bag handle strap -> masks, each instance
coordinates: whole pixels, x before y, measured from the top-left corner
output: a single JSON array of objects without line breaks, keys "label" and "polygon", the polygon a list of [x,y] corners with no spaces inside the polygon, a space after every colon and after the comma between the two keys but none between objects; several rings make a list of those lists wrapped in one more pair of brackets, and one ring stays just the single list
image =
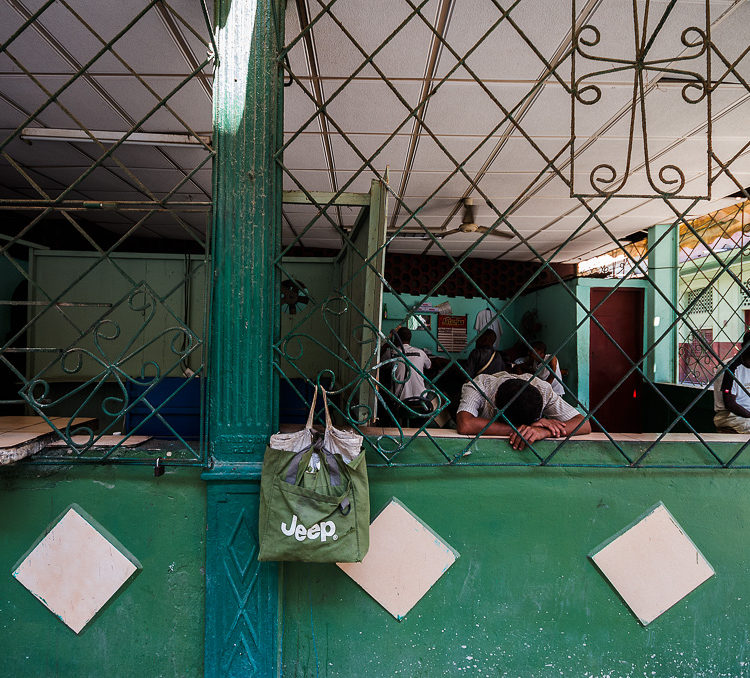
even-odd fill
[{"label": "bag handle strap", "polygon": [[332,423],[328,405],[326,390],[321,385],[316,384],[313,397],[306,424],[308,430],[313,428],[313,423],[318,394],[319,389],[322,394],[324,404],[325,420],[325,424],[327,429],[332,427]]},{"label": "bag handle strap", "polygon": [[494,349],[489,359],[479,371],[478,371],[476,376],[477,376],[483,373],[490,365],[494,359],[495,357],[496,352]]},{"label": "bag handle strap", "polygon": [[313,422],[317,400],[318,392],[318,386],[316,385],[314,392],[314,394],[308,416],[306,424],[306,429],[312,429],[313,425]]}]

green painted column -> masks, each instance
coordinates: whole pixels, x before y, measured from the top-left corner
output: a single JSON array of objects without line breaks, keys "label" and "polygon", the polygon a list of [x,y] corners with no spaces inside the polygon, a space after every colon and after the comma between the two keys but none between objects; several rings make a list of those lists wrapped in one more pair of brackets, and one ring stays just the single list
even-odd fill
[{"label": "green painted column", "polygon": [[283,4],[268,0],[216,0],[217,61],[214,84],[214,142],[217,152],[214,167],[214,284],[211,313],[211,344],[209,382],[209,449],[214,466],[202,476],[207,482],[207,526],[205,672],[206,677],[267,676],[276,672],[278,597],[278,574],[275,564],[259,563],[257,526],[260,470],[266,442],[275,425],[275,380],[272,368],[272,342],[277,323],[277,290],[274,258],[278,250],[280,235],[281,177],[273,156],[282,132],[283,85],[276,55],[283,31]]},{"label": "green painted column", "polygon": [[671,327],[675,319],[675,313],[666,299],[670,300],[673,306],[677,306],[677,257],[678,227],[673,224],[652,226],[648,231],[648,267],[649,275],[661,293],[651,286],[647,289],[646,304],[646,329],[648,347],[656,344],[656,348],[649,354],[646,363],[647,374],[651,380],[658,382],[674,382],[676,375],[677,343],[677,327]]}]

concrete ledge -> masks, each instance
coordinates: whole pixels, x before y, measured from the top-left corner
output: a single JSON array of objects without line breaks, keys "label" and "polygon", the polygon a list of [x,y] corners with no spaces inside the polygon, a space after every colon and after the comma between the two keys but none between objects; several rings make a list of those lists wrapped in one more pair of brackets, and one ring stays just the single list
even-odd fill
[{"label": "concrete ledge", "polygon": [[[669,433],[664,435],[657,433],[610,433],[609,436],[601,432],[597,432],[570,438],[578,442],[608,442],[612,440],[619,442],[635,442],[639,443],[656,441],[681,443],[698,441],[697,435],[690,433]],[[455,429],[449,429],[429,428],[419,433],[417,428],[402,428],[403,436],[408,437],[423,437],[446,438],[472,440],[475,436],[459,434]],[[725,434],[713,432],[699,434],[705,442],[718,443],[742,443],[748,441],[748,436],[743,434]],[[399,429],[392,427],[362,427],[362,433],[368,437],[376,437],[384,435],[395,436],[401,435]],[[481,439],[507,439],[509,436],[481,436]],[[558,439],[547,439],[553,441]]]}]

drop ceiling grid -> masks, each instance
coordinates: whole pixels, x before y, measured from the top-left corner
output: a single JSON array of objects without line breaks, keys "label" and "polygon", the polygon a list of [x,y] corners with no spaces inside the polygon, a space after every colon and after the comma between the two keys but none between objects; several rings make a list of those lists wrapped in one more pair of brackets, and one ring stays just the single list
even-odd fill
[{"label": "drop ceiling grid", "polygon": [[[503,19],[469,56],[466,62],[476,76],[489,82],[499,80],[535,80],[544,67],[543,63],[507,19]],[[570,1],[548,3],[543,0],[532,0],[518,4],[509,15],[544,56],[549,59],[559,43],[564,37],[570,25]],[[502,15],[498,6],[488,0],[464,0],[456,3],[446,40],[458,56],[463,58]],[[438,78],[443,78],[456,63],[455,57],[447,51],[437,71]],[[462,66],[450,76],[463,79],[471,77]],[[498,67],[501,63],[503,69],[499,72]],[[503,8],[506,3],[497,3]]]},{"label": "drop ceiling grid", "polygon": [[[441,141],[454,151],[457,159],[461,161],[477,142],[477,135],[490,128],[499,119],[498,108],[482,92],[478,84],[453,82],[445,84],[431,102],[426,122],[439,131]],[[346,132],[356,135],[357,144],[373,150],[409,112],[389,92],[385,83],[359,81],[348,86],[341,96],[338,107],[335,101],[331,106],[331,113]],[[412,105],[418,95],[420,78],[424,67],[424,56],[431,33],[418,18],[413,25],[399,37],[377,62],[395,77],[415,78],[413,82],[394,81],[394,84]],[[558,85],[547,85],[521,125],[531,131],[550,157],[565,144],[569,130],[567,123],[569,96]],[[524,139],[514,137],[505,147],[480,185],[484,187],[493,186],[493,199],[511,198],[524,189],[516,179],[524,180],[524,171],[531,171],[541,163],[539,156]],[[400,8],[394,12],[394,3],[387,2],[390,11],[381,16],[384,0],[363,10],[361,3],[344,3],[340,1],[333,6],[346,25],[355,27],[367,42],[368,50],[378,43],[375,38],[385,36],[387,27],[392,29],[409,10],[407,3],[395,5]],[[540,1],[533,3],[522,3],[513,15],[526,32],[539,29],[539,35],[533,39],[547,53],[551,52],[564,36],[563,28],[568,24],[569,3],[558,3],[553,10],[539,13],[539,7],[548,5]],[[451,162],[429,137],[421,137],[414,167],[416,171],[409,181],[407,201],[418,202],[453,169]],[[327,185],[315,175],[325,173],[326,167],[320,163],[323,152],[313,153],[314,142],[300,141],[300,147],[287,152],[285,159],[293,168],[300,167],[300,175],[309,190],[330,190],[330,181]],[[498,13],[491,2],[458,2],[449,26],[448,41],[455,47],[457,41],[470,37],[461,26],[476,21],[475,29],[479,30],[488,23],[475,20],[482,10]],[[138,94],[138,88],[132,78],[96,76],[109,92],[117,87],[117,97],[134,118],[144,109],[144,94]],[[398,168],[403,165],[408,136],[398,135],[373,163],[381,172],[387,164],[391,166],[391,186],[396,187],[402,178]],[[510,219],[515,220],[527,214],[533,217],[535,212],[545,221],[555,200],[549,201],[546,196],[559,199],[561,207],[568,204],[559,178],[549,191],[529,201]],[[332,136],[338,179],[343,184],[361,165],[361,161],[340,137]],[[518,50],[508,70],[503,72],[502,78],[524,75],[534,80],[543,65],[526,47],[528,53]],[[295,118],[308,117],[315,109],[304,95],[294,95],[295,86],[284,90],[287,101],[286,129],[295,131]],[[594,113],[596,107],[590,107],[591,125],[584,115],[579,121],[588,125],[581,128],[584,135],[596,126],[600,126],[610,111],[618,108],[630,96],[627,88],[613,88],[607,94],[612,106]],[[737,139],[736,150],[741,148],[743,136],[742,110],[718,122],[727,141],[720,151],[727,154],[732,147],[731,139]],[[489,83],[494,91],[498,91],[511,105],[523,98],[531,85]],[[443,215],[449,214],[464,185],[463,180],[455,179],[439,195],[449,199],[437,204]],[[179,110],[189,117],[202,95],[200,86],[196,83],[179,101]],[[42,116],[48,126],[70,127],[72,121],[51,106]],[[99,98],[102,108],[95,104],[97,110],[85,113],[86,117],[114,124],[118,119]],[[334,64],[336,53],[331,51],[331,63],[320,69],[323,75],[333,75],[337,66],[347,76],[360,61]],[[157,114],[151,122],[155,131],[168,131],[159,128],[173,124],[169,131],[180,131],[179,125],[169,113]],[[143,19],[144,27],[148,35],[167,35],[157,14],[148,13],[148,26]],[[361,174],[348,190],[368,190],[371,177],[369,171]],[[671,95],[662,96],[660,91],[653,101],[664,99],[665,103],[654,103],[658,115],[667,115],[670,111],[669,103]],[[192,121],[200,132],[210,127],[210,110],[206,107],[207,114],[196,116]],[[316,40],[322,57],[327,59],[329,53],[325,48],[325,31],[316,29]],[[166,173],[160,177],[158,172],[151,173],[161,189],[173,170],[165,163],[160,165]],[[664,130],[654,129],[663,133],[665,144],[676,138],[674,121]],[[167,73],[178,66],[181,56],[175,51],[162,70]],[[474,173],[485,159],[479,153],[470,161],[469,168]],[[693,156],[691,152],[678,148],[665,158]],[[595,17],[594,23],[609,16],[605,10],[611,3],[604,3]],[[13,91],[9,78],[0,80],[0,91]],[[165,92],[173,81],[162,77],[158,88],[160,92]],[[425,13],[431,20],[435,13],[436,3],[431,1]],[[93,91],[79,95],[86,101],[95,101],[98,97]],[[79,58],[84,58],[91,45],[77,46]],[[732,36],[731,22],[724,22],[722,35]],[[500,50],[502,41],[491,39],[488,48]],[[449,53],[444,51],[440,66],[450,65]],[[35,109],[35,99],[19,103],[31,110]],[[130,11],[121,4],[117,6],[121,17],[126,17]],[[376,26],[365,19],[371,14],[380,18]],[[553,18],[557,12],[566,19],[563,24]],[[678,122],[686,121],[681,127],[689,126],[693,121],[681,117]],[[325,86],[327,92],[332,91],[333,81],[326,81]],[[437,228],[442,222],[436,217],[429,217]],[[377,110],[371,105],[362,105],[362,102],[377,101]],[[179,64],[179,73],[185,72],[185,64],[183,59]],[[580,224],[580,216],[576,215],[570,223]],[[199,182],[205,190],[208,184],[203,178]],[[494,144],[492,140],[485,146],[488,152]],[[339,31],[337,41],[347,40]],[[402,130],[405,134],[411,129],[408,123]],[[308,130],[315,131],[318,125],[314,122]],[[482,94],[484,98],[466,95],[473,90],[473,95]],[[725,95],[721,92],[717,92],[717,100]],[[623,141],[615,142],[621,150]],[[557,28],[557,33],[551,34],[552,27]],[[733,95],[728,95],[724,98],[729,102]],[[24,89],[30,90],[27,79]],[[533,20],[535,13],[538,19],[536,25]],[[689,146],[700,144],[694,140]],[[542,38],[552,35],[547,41]],[[680,90],[672,88],[678,95]],[[11,76],[23,81],[19,76]]]}]

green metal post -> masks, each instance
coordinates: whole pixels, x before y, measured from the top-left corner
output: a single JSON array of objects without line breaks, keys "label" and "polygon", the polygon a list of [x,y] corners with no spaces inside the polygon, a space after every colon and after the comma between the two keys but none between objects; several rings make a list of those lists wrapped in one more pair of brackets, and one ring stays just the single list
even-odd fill
[{"label": "green metal post", "polygon": [[646,322],[647,346],[657,346],[647,357],[646,373],[653,381],[674,383],[675,379],[677,351],[676,327],[673,326],[675,315],[667,300],[677,307],[677,268],[678,226],[674,224],[654,226],[648,230],[648,272],[655,284],[648,287],[646,302]]},{"label": "green metal post", "polygon": [[276,565],[257,562],[258,543],[257,524],[260,470],[266,442],[275,425],[275,383],[272,367],[272,342],[276,327],[276,292],[274,258],[279,248],[281,193],[280,171],[273,157],[282,127],[282,81],[277,59],[279,40],[283,33],[283,10],[272,0],[217,0],[216,13],[218,59],[214,83],[214,142],[217,154],[214,166],[214,286],[212,306],[209,388],[209,449],[214,467],[203,475],[207,482],[207,519],[205,676],[269,676],[276,671],[278,599],[278,575]]}]

